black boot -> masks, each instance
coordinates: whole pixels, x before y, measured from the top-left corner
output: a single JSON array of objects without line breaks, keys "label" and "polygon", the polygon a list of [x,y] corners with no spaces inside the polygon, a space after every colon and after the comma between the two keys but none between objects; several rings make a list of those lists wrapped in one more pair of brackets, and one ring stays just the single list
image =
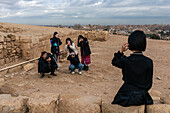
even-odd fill
[{"label": "black boot", "polygon": [[88,71],[89,69],[89,67],[87,65],[85,71]]},{"label": "black boot", "polygon": [[44,78],[45,75],[44,74],[43,72],[40,78]]},{"label": "black boot", "polygon": [[84,64],[83,70],[86,70],[86,65]]},{"label": "black boot", "polygon": [[51,75],[56,76],[58,76],[53,72],[51,72]]}]

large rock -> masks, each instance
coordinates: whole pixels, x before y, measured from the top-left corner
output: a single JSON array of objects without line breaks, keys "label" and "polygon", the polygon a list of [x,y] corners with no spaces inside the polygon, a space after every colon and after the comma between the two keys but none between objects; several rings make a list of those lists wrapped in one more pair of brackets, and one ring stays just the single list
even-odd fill
[{"label": "large rock", "polygon": [[156,104],[152,105],[148,105],[146,109],[147,109],[147,113],[170,113],[170,105],[164,104]]},{"label": "large rock", "polygon": [[30,63],[26,65],[25,64],[24,69],[25,71],[29,71],[33,69],[35,65],[34,63]]},{"label": "large rock", "polygon": [[4,36],[1,36],[0,34],[0,42],[4,42]]},{"label": "large rock", "polygon": [[100,108],[101,102],[101,98],[94,96],[84,96],[68,95],[63,95],[65,96],[61,96],[59,103],[59,113],[99,113],[101,112]]},{"label": "large rock", "polygon": [[1,94],[0,97],[0,113],[25,113],[27,112],[27,108],[26,103],[28,99],[27,97],[11,97],[11,95],[7,94]]},{"label": "large rock", "polygon": [[0,86],[0,94],[12,94],[16,93],[16,90],[15,89],[10,87],[10,86],[6,84],[2,84],[4,85]]},{"label": "large rock", "polygon": [[29,107],[29,112],[32,113],[58,113],[58,106],[59,98],[59,94],[47,93],[35,93],[31,95],[27,103],[28,109]]},{"label": "large rock", "polygon": [[118,105],[115,105],[104,103],[102,105],[102,113],[144,113],[145,109],[145,106],[144,105],[138,106],[123,107]]},{"label": "large rock", "polygon": [[169,94],[162,96],[160,99],[161,103],[168,104],[170,104],[170,94]]},{"label": "large rock", "polygon": [[150,92],[151,96],[157,97],[161,97],[161,92],[157,90],[151,90]]}]

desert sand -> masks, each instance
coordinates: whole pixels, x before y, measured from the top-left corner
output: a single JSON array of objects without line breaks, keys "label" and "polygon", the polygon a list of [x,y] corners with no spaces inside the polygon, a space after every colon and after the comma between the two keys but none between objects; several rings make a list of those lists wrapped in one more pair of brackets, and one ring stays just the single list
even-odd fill
[{"label": "desert sand", "polygon": [[[20,95],[24,95],[28,96],[34,92],[51,93],[63,94],[84,95],[93,95],[101,97],[103,101],[107,103],[111,103],[116,93],[123,83],[121,70],[111,65],[111,61],[115,52],[119,50],[122,44],[127,42],[128,37],[126,36],[110,35],[109,39],[103,42],[97,41],[90,41],[90,45],[92,52],[91,59],[92,57],[92,63],[88,72],[81,72],[84,74],[80,75],[77,72],[75,75],[71,75],[68,70],[69,63],[66,59],[62,60],[63,62],[59,64],[60,69],[55,72],[58,76],[49,78],[47,76],[40,80],[40,74],[37,73],[37,68],[35,68],[29,72],[25,72],[21,71],[14,73],[6,75],[6,81],[4,82],[4,86],[8,86],[13,90]],[[170,68],[169,70],[170,64],[170,42],[168,41],[157,40],[147,39],[147,48],[144,54],[152,59],[154,63],[154,70],[153,85],[150,91],[152,96],[157,104],[161,101],[158,100],[163,96],[170,93]],[[132,52],[128,51],[125,54],[128,56]]]}]

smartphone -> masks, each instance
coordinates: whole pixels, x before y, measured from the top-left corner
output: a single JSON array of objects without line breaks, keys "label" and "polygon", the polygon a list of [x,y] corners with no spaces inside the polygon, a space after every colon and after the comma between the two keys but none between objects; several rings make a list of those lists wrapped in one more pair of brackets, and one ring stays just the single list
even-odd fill
[{"label": "smartphone", "polygon": [[68,41],[68,44],[70,44],[70,41]]}]

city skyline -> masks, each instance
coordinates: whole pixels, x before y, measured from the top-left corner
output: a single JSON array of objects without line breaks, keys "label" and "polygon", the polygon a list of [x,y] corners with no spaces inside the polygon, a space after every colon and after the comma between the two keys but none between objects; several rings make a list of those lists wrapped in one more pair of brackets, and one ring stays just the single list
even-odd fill
[{"label": "city skyline", "polygon": [[138,0],[121,0],[123,1],[115,0],[85,0],[87,1],[79,0],[47,0],[49,1],[43,0],[7,0],[5,1],[0,1],[0,22],[5,22],[22,24],[45,25],[53,25],[60,24],[64,25],[85,24],[98,24],[105,25],[128,24],[134,24],[132,25],[139,24],[170,24],[170,1],[168,0],[157,0],[155,3],[155,0],[146,1]]}]

